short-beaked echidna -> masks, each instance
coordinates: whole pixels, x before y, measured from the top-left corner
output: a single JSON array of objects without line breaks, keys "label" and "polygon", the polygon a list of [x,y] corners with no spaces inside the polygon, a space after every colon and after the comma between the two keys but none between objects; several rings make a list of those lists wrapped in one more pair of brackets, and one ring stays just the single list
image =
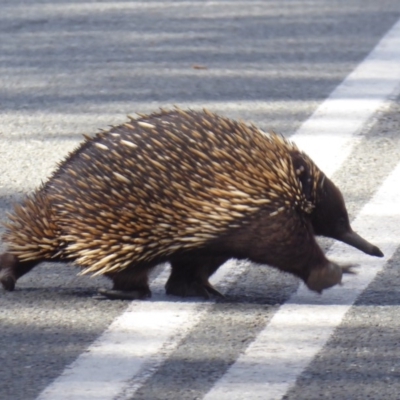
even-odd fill
[{"label": "short-beaked echidna", "polygon": [[246,259],[275,267],[300,277],[310,289],[319,292],[341,281],[343,268],[328,260],[315,240],[315,234],[331,237],[349,244],[371,255],[383,256],[380,250],[352,231],[342,195],[336,187],[318,168],[310,158],[289,141],[274,133],[266,134],[256,127],[222,117],[207,111],[184,111],[178,108],[132,118],[126,123],[101,132],[92,138],[88,138],[60,164],[49,180],[20,204],[16,204],[3,237],[9,249],[0,256],[0,280],[6,290],[13,290],[18,279],[43,260],[72,260],[83,269],[82,273],[107,276],[113,280],[113,290],[102,290],[108,297],[137,298],[149,297],[148,273],[156,264],[169,261],[173,269],[166,285],[167,293],[184,296],[218,294],[207,279],[229,258]]}]

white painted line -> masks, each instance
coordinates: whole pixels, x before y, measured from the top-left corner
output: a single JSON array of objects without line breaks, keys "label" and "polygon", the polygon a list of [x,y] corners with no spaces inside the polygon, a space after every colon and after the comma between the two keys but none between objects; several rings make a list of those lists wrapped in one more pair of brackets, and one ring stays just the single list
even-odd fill
[{"label": "white painted line", "polygon": [[292,138],[313,160],[329,177],[333,174],[350,154],[357,142],[355,137],[361,130],[367,121],[383,106],[384,100],[398,92],[400,81],[400,22],[399,20],[367,57],[331,94],[317,109],[311,117],[303,124]]},{"label": "white painted line", "polygon": [[[43,391],[37,400],[110,400],[120,393],[134,393],[130,382],[136,375],[147,376],[143,369],[150,364],[155,365],[160,362],[156,355],[167,345],[171,352],[181,336],[176,336],[179,332],[183,334],[191,329],[210,303],[206,304],[156,301],[159,297],[155,296],[156,302],[144,302],[132,303],[127,311],[114,321],[103,335],[98,338],[93,344],[50,385]],[[310,154],[329,175],[338,168],[349,153],[354,137],[365,123],[394,91],[400,81],[400,75],[393,72],[398,69],[400,61],[400,26],[398,23],[382,40],[363,63],[346,79],[318,109],[294,137],[299,146]],[[324,133],[322,143],[317,135],[317,126],[322,126],[324,121],[345,121],[349,112],[357,116],[357,122],[338,124],[334,130],[318,131]],[[240,274],[240,268],[231,268],[227,264],[218,270],[212,282],[224,281],[234,273]],[[368,111],[355,114],[355,110],[361,110],[367,96],[377,100],[369,103]],[[161,280],[151,286],[154,292],[162,290]],[[365,80],[361,88],[354,83],[361,79]],[[368,92],[369,82],[374,82],[374,89]],[[320,301],[329,301],[325,294]],[[357,98],[361,89],[364,97]],[[164,359],[169,355],[167,350],[163,355]],[[314,143],[319,143],[319,147],[313,148]],[[349,290],[347,284],[342,290]],[[364,73],[366,66],[371,65]],[[332,131],[337,135],[331,136]],[[381,90],[380,85],[386,89]],[[228,390],[232,387],[229,383]],[[314,117],[318,122],[314,123]]]},{"label": "white painted line", "polygon": [[184,331],[190,328],[201,314],[191,303],[170,303],[161,301],[159,302],[149,302],[139,306],[135,303],[120,317],[114,321],[107,331],[89,348],[87,353],[83,353],[62,375],[39,396],[39,400],[50,399],[66,400],[71,399],[88,399],[107,400],[115,398],[122,390],[128,380],[139,373],[146,359],[159,353],[165,340],[170,338],[177,328],[181,326]]},{"label": "white painted line", "polygon": [[[105,400],[130,398],[135,390],[143,383],[157,366],[175,349],[179,342],[190,330],[213,303],[190,300],[186,301],[176,301],[164,294],[164,284],[169,274],[168,267],[152,283],[153,298],[149,301],[139,302],[132,302],[126,311],[116,319],[102,335],[83,353],[51,384],[40,394],[37,400],[85,400],[90,399]],[[221,267],[215,283],[229,274],[229,279],[234,279],[243,272],[248,262],[237,262],[231,259]],[[146,371],[145,366],[150,366]]]},{"label": "white painted line", "polygon": [[336,260],[343,258],[346,262],[360,265],[359,274],[345,280],[345,284],[327,291],[321,296],[312,293],[303,285],[274,316],[269,324],[223,377],[206,396],[203,400],[232,400],[253,399],[274,400],[281,399],[294,383],[299,375],[308,365],[325,344],[361,292],[370,284],[399,246],[400,235],[400,163],[386,180],[372,200],[364,207],[353,224],[355,230],[365,232],[367,237],[381,248],[385,255],[385,259],[370,258],[343,244],[335,243],[326,256]]},{"label": "white painted line", "polygon": [[144,360],[161,350],[162,342],[159,337],[165,338],[179,326],[191,321],[190,316],[193,312],[193,307],[189,307],[184,303],[178,303],[168,304],[161,301],[157,303],[147,303],[143,306],[137,307],[133,304],[121,317],[116,320],[104,334],[101,339],[92,345],[87,353],[83,353],[63,374],[61,378],[57,380],[42,393],[39,399],[58,399],[62,400],[71,399],[111,399],[118,395],[125,382],[138,372]]}]

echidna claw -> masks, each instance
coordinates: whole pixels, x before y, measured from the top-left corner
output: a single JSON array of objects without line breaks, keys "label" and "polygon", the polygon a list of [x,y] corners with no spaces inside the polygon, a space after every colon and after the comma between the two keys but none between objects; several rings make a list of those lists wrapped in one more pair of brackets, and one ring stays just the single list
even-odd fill
[{"label": "echidna claw", "polygon": [[213,296],[224,298],[226,297],[216,289],[208,282],[190,281],[190,282],[171,280],[166,284],[166,294],[173,295],[183,297],[201,297],[208,300]]},{"label": "echidna claw", "polygon": [[357,265],[347,264],[345,265],[341,265],[340,268],[342,269],[342,273],[345,274],[349,274],[356,275],[357,273],[358,272],[353,269],[357,267]]},{"label": "echidna claw", "polygon": [[210,299],[211,295],[222,298],[226,297],[216,289],[208,282],[205,284],[196,284],[196,291],[198,295],[208,300]]},{"label": "echidna claw", "polygon": [[209,283],[203,287],[205,288],[205,289],[208,293],[221,298],[225,298],[225,295],[224,295],[216,289]]},{"label": "echidna claw", "polygon": [[196,291],[190,294],[196,296],[197,295],[204,298],[205,300],[209,300],[210,298],[210,294],[211,294],[204,286],[196,285]]},{"label": "echidna claw", "polygon": [[126,291],[122,290],[113,290],[101,288],[98,291],[98,293],[112,300],[134,300],[143,299],[151,297],[151,291],[137,290]]}]

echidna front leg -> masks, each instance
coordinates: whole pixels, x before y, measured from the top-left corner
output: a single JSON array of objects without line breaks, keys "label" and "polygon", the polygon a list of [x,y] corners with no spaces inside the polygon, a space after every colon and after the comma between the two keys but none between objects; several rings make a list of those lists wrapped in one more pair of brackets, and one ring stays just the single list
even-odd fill
[{"label": "echidna front leg", "polygon": [[4,289],[8,291],[14,291],[16,282],[19,278],[27,273],[38,264],[42,260],[37,260],[27,261],[23,262],[19,261],[17,257],[10,253],[6,252],[0,255],[0,281]]},{"label": "echidna front leg", "polygon": [[169,294],[184,297],[203,297],[207,299],[212,295],[224,297],[221,293],[212,286],[209,281],[209,277],[224,263],[228,260],[228,258],[219,256],[199,256],[194,254],[190,256],[188,255],[182,256],[171,260],[171,274],[166,284],[166,293]]},{"label": "echidna front leg", "polygon": [[99,293],[111,299],[130,300],[144,299],[151,297],[151,291],[148,282],[148,273],[155,265],[144,265],[140,266],[134,266],[117,273],[111,274],[107,274],[105,275],[113,280],[113,287],[111,290],[107,289],[99,289]]}]

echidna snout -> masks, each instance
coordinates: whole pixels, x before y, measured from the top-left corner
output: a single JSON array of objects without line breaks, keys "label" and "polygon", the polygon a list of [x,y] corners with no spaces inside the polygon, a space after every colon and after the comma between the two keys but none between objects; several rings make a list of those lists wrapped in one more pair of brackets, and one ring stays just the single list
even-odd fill
[{"label": "echidna snout", "polygon": [[349,229],[349,230],[340,235],[337,239],[358,249],[369,255],[380,257],[384,257],[383,252],[376,246],[370,243],[363,238],[353,230]]},{"label": "echidna snout", "polygon": [[360,250],[369,255],[380,257],[384,256],[381,250],[376,246],[370,243],[352,230],[343,197],[339,189],[335,186],[331,180],[325,177],[322,181],[318,192],[319,197],[315,205],[315,209],[312,214],[312,222],[315,234],[323,236],[330,237],[343,242]]}]

